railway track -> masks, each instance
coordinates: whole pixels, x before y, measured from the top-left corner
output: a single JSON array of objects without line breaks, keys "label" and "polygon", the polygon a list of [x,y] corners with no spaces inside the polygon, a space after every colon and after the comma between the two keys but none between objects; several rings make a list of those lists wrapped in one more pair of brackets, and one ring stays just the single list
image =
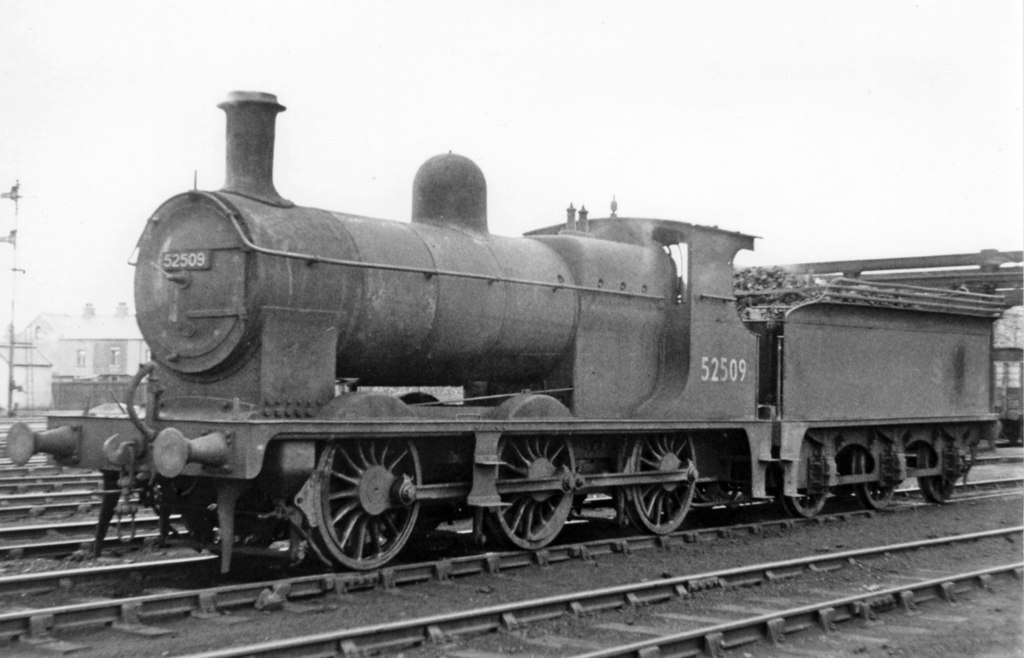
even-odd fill
[{"label": "railway track", "polygon": [[[804,525],[789,519],[780,521],[692,531],[664,539],[647,536],[605,540],[552,548],[534,553],[493,553],[399,566],[368,573],[329,573],[222,586],[87,603],[0,615],[0,637],[19,637],[44,643],[55,641],[50,633],[109,625],[122,630],[133,629],[140,633],[160,633],[159,629],[149,625],[165,620],[177,620],[186,615],[215,618],[261,607],[260,600],[277,597],[287,608],[312,611],[332,608],[337,600],[352,601],[346,594],[374,590],[390,590],[418,583],[454,583],[459,578],[504,573],[574,561],[581,564],[597,559],[603,564],[615,554],[631,554],[654,548],[669,561],[686,563],[687,550],[680,550],[687,542],[704,542],[723,537],[739,538],[742,546],[746,535],[778,536],[767,529]],[[60,592],[58,600],[64,601],[85,583],[106,578],[144,583],[167,579],[168,569],[183,578],[188,582],[200,582],[200,575],[216,569],[216,557],[206,555],[162,564],[113,566],[100,571],[91,569],[69,570],[0,579],[0,595],[23,597],[42,592]],[[861,511],[805,521],[809,524],[821,523],[838,528],[858,519],[878,514]],[[805,558],[820,566],[859,553],[847,551]],[[451,636],[443,629],[428,629],[423,637],[445,639]],[[504,619],[521,625],[531,617],[515,611]],[[1021,527],[977,537],[1018,535]],[[981,491],[991,490],[992,483],[975,483]],[[313,648],[303,647],[293,655],[304,655]],[[883,550],[911,550],[909,543],[905,549],[888,546]],[[960,541],[976,541],[967,534]],[[466,628],[480,626],[471,620]],[[1020,488],[1020,481],[1012,481],[1013,486]],[[921,509],[937,509],[932,504]],[[781,570],[774,575],[785,577]]]},{"label": "railway track", "polygon": [[62,473],[50,475],[35,475],[0,479],[0,495],[4,496],[25,493],[75,490],[92,491],[102,488],[102,479],[99,474],[89,473]]},{"label": "railway track", "polygon": [[[23,559],[65,559],[79,551],[91,551],[94,544],[93,537],[84,538],[64,539],[42,542],[31,542],[0,547],[0,560]],[[137,532],[134,537],[118,539],[107,538],[104,543],[104,550],[115,550],[130,551],[140,549],[149,541],[155,541],[160,535],[156,532]]]},{"label": "railway track", "polygon": [[[489,607],[242,646],[201,654],[204,658],[269,655],[349,655],[391,651],[504,629],[516,632],[531,624],[569,616],[598,615],[604,611],[647,606],[700,596],[708,592],[770,584],[797,579],[808,574],[829,573],[868,561],[889,558],[895,554],[1000,538],[1013,540],[1018,548],[1023,526],[894,544],[633,583],[606,588],[506,603]],[[251,608],[266,591],[293,602],[329,593],[338,594],[348,591],[335,574],[292,581],[287,588],[280,583],[260,583],[178,592],[0,614],[0,637],[44,644],[56,641],[51,633],[87,627],[133,627],[135,632],[155,635],[162,631],[148,623],[189,614],[211,617],[239,608]],[[888,590],[878,591],[744,620],[722,624],[618,648],[597,655],[657,655],[646,648],[668,646],[695,638],[707,646],[726,648],[747,640],[748,629],[766,628],[775,635],[795,632],[808,616],[836,624],[848,618],[847,609],[862,617],[875,609],[875,600],[895,595],[905,607],[926,598],[928,592],[937,591],[948,598],[963,585],[948,585],[979,579],[984,584],[990,581],[985,577],[1020,573],[1024,562],[1001,567],[950,576]]]},{"label": "railway track", "polygon": [[[26,525],[0,528],[0,557],[12,558],[31,557],[50,557],[66,555],[84,546],[91,546],[95,532],[96,522],[92,520],[71,523]],[[159,529],[159,518],[154,516],[142,516],[136,518],[133,524],[129,519],[121,522],[122,534],[130,533],[134,524],[135,534],[141,536],[156,535]],[[116,519],[111,524],[108,537],[116,537],[118,533]],[[107,539],[111,545],[119,545],[124,543],[117,539]],[[171,516],[171,522],[177,520],[178,516]]]},{"label": "railway track", "polygon": [[977,458],[974,461],[974,468],[978,467],[997,464],[1007,464],[1024,463],[1024,456],[1018,455],[998,455],[996,456],[989,456]]},{"label": "railway track", "polygon": [[[647,606],[675,599],[692,597],[709,588],[754,586],[783,578],[796,578],[805,571],[828,569],[810,561],[796,560],[725,572],[709,573],[674,579],[516,603],[483,610],[434,616],[402,622],[292,638],[196,654],[191,658],[226,658],[267,655],[279,656],[348,655],[387,652],[427,644],[444,644],[460,637],[483,634],[501,630],[516,632],[527,626],[565,616],[598,615],[604,611]],[[783,637],[820,624],[824,629],[833,630],[836,624],[852,619],[872,619],[878,610],[894,607],[908,609],[935,598],[951,601],[966,590],[991,588],[993,578],[1021,577],[1024,561],[910,584],[905,583],[867,595],[863,593],[745,619],[705,627],[585,654],[586,658],[609,658],[619,656],[647,657],[665,655],[722,655],[723,651],[768,638],[780,641]],[[865,552],[856,559],[868,559],[899,550],[894,546],[878,547],[873,556]],[[602,625],[612,631],[622,630],[614,622]]]},{"label": "railway track", "polygon": [[[995,579],[1012,579],[1020,583],[1024,569],[1024,562],[1015,562],[999,566],[954,574],[913,583],[902,583],[869,594],[859,593],[729,622],[689,630],[582,654],[576,658],[641,658],[664,655],[721,655],[724,651],[767,640],[777,645],[785,641],[786,636],[817,629],[825,633],[835,631],[837,624],[859,620],[870,623],[876,621],[879,614],[894,612],[917,613],[918,606],[935,601],[954,603],[967,592],[992,590]],[[217,653],[203,654],[209,657],[242,654]],[[259,655],[249,651],[246,655]]]},{"label": "railway track", "polygon": [[[582,557],[595,550],[598,554],[661,547],[674,541],[689,543],[742,534],[757,534],[775,528],[791,528],[800,525],[818,525],[874,516],[875,512],[857,509],[822,515],[808,519],[789,517],[749,523],[686,529],[665,537],[642,535],[560,546],[552,546],[542,551],[505,554],[519,556],[509,559],[515,563],[560,561],[578,556],[573,553],[577,546],[583,546]],[[0,559],[23,558],[60,558],[91,546],[95,527],[92,520],[62,524],[37,524],[4,528],[0,526]],[[1024,489],[1024,478],[979,481],[957,485],[957,495],[950,504],[991,496],[1011,495]],[[107,539],[108,546],[123,548],[142,545],[142,540],[157,537],[158,521],[157,517],[146,516],[136,518],[136,533],[140,541]],[[919,502],[908,502],[919,498],[919,491],[915,488],[896,491],[896,496],[902,503],[890,511],[928,506]],[[374,573],[380,581],[388,579],[389,569]],[[403,567],[395,566],[389,571],[402,572]],[[111,534],[117,534],[116,525],[111,525]],[[469,568],[470,573],[480,572],[478,568]],[[411,582],[418,580],[419,576],[411,576]],[[471,556],[460,560],[473,560]],[[0,518],[4,510],[0,506]],[[52,539],[55,534],[59,539]]]},{"label": "railway track", "polygon": [[54,592],[65,592],[99,583],[115,580],[128,580],[138,583],[154,580],[170,572],[191,581],[191,577],[209,576],[219,572],[219,557],[209,554],[155,561],[41,572],[33,572],[0,577],[0,596],[36,596]]},{"label": "railway track", "polygon": [[44,516],[69,516],[90,513],[100,504],[104,493],[120,493],[120,490],[106,491],[99,489],[80,491],[54,491],[35,493],[20,493],[0,496],[0,523],[20,519]]},{"label": "railway track", "polygon": [[[488,552],[454,558],[392,566],[375,571],[332,574],[333,586],[346,593],[377,588],[389,589],[434,580],[446,581],[454,578],[555,564],[575,560],[588,560],[617,553],[628,554],[655,549],[665,550],[681,544],[702,543],[725,538],[764,534],[773,530],[788,530],[796,527],[841,523],[874,517],[876,512],[858,510],[824,515],[810,519],[781,519],[681,531],[669,536],[636,535],[553,546],[540,551]],[[104,567],[94,573],[90,569],[64,570],[23,575],[14,579],[0,578],[0,593],[17,591],[28,593],[55,589],[58,582],[65,588],[94,576],[101,578],[117,567]],[[91,536],[34,544],[18,544],[0,548],[10,556],[25,557],[63,556],[92,546]],[[154,519],[148,519],[135,538],[127,541],[108,539],[104,548],[132,549],[156,538]],[[127,573],[151,573],[179,568],[177,560],[122,565]],[[972,488],[981,492],[1017,490],[1024,484],[1024,480],[977,482]],[[307,589],[310,582],[320,583],[322,574],[273,581],[276,587]],[[253,587],[252,602],[266,585],[257,583]],[[89,523],[70,524],[78,531],[89,528]],[[39,526],[46,537],[53,532],[53,526]],[[212,556],[204,556],[203,563],[217,560]],[[15,529],[23,533],[37,526]],[[963,497],[955,500],[967,501],[973,498]]]},{"label": "railway track", "polygon": [[0,500],[0,518],[5,516],[9,518],[15,515],[4,510],[5,507],[16,508],[28,507],[32,508],[41,507],[46,511],[49,505],[62,505],[99,502],[104,491],[99,489],[90,491],[66,491],[20,494],[13,494],[5,496]]},{"label": "railway track", "polygon": [[11,478],[39,476],[42,475],[56,475],[66,472],[62,467],[43,462],[34,464],[30,461],[29,463],[23,466],[15,466],[12,464],[0,465],[0,480],[5,480]]}]

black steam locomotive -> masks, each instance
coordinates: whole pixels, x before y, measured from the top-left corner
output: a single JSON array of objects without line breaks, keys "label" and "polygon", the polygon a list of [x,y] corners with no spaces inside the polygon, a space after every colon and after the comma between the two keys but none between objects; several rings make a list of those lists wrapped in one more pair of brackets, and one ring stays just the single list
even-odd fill
[{"label": "black steam locomotive", "polygon": [[[998,429],[991,410],[990,335],[999,300],[986,295],[839,281],[788,305],[785,290],[746,299],[741,316],[732,284],[733,256],[753,246],[752,236],[675,221],[612,216],[598,221],[570,209],[565,223],[512,239],[488,234],[485,177],[470,160],[452,153],[429,159],[415,175],[411,224],[297,206],[279,195],[271,182],[275,120],[282,107],[270,93],[235,92],[220,107],[227,112],[227,175],[223,190],[185,192],[166,201],[147,221],[138,245],[135,281],[138,322],[154,357],[135,377],[123,418],[54,413],[44,433],[15,425],[7,442],[15,462],[44,451],[66,464],[103,470],[107,488],[97,535],[102,539],[113,516],[149,503],[162,515],[180,514],[195,542],[219,546],[225,571],[234,552],[265,553],[273,543],[290,539],[291,556],[310,552],[330,564],[356,569],[373,569],[394,558],[411,538],[444,520],[470,518],[476,536],[535,550],[555,539],[577,502],[594,493],[614,507],[618,520],[659,535],[677,530],[691,508],[778,496],[793,514],[814,516],[830,495],[857,496],[869,507],[882,507],[902,480],[916,476],[928,498],[942,503],[969,466],[972,446]],[[463,394],[441,399],[409,387],[448,386]],[[132,405],[136,389],[148,379],[144,411]]]}]

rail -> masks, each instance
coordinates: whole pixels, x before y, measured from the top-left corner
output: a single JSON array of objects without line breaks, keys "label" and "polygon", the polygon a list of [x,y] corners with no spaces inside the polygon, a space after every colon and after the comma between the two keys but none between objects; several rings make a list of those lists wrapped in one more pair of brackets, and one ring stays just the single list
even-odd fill
[{"label": "rail", "polygon": [[727,650],[768,639],[777,645],[787,636],[815,627],[827,632],[833,631],[838,623],[854,620],[870,623],[881,613],[897,610],[914,612],[918,604],[932,600],[944,600],[954,604],[960,594],[976,590],[991,591],[994,578],[1015,578],[1018,582],[1024,569],[1024,562],[1015,562],[994,567],[970,571],[919,582],[906,583],[867,594],[862,593],[767,614],[582,654],[576,658],[640,658],[652,656],[693,656],[704,655],[721,656]]},{"label": "rail", "polygon": [[[839,569],[855,560],[883,557],[894,552],[912,551],[993,537],[1016,537],[1022,532],[1022,527],[1011,528],[813,556],[676,577],[671,577],[531,600],[511,602],[490,607],[297,637],[193,654],[193,658],[228,658],[267,655],[361,655],[450,640],[460,636],[480,634],[502,629],[514,630],[535,622],[661,602],[690,596],[711,589],[746,586],[798,577],[804,574]],[[1015,564],[1008,568],[1019,570],[1022,566]]]},{"label": "rail", "polygon": [[[376,572],[316,574],[262,582],[240,583],[120,599],[107,599],[43,609],[26,609],[0,614],[0,638],[37,640],[53,631],[107,626],[119,623],[141,624],[191,613],[209,616],[254,606],[264,590],[272,590],[292,602],[323,596],[379,588],[389,589],[430,580],[447,581],[457,577],[499,572],[536,565],[543,566],[571,559],[585,560],[612,553],[629,553],[647,548],[669,549],[678,544],[665,538],[647,535],[630,539],[612,539],[547,549],[536,552],[489,553],[434,562],[394,566]],[[996,537],[1014,538],[1024,532],[1024,527],[1016,527],[853,550],[614,587],[607,590],[559,597],[553,608],[558,615],[627,604],[631,601],[655,601],[713,588],[749,585],[772,580],[794,578],[808,571],[829,571],[861,559],[890,553]],[[167,562],[14,575],[0,578],[0,594],[11,595],[34,594],[105,578],[121,569],[154,574],[167,567]],[[436,627],[442,636],[480,628],[490,629],[493,620],[521,623],[536,617],[527,606],[515,602],[501,614],[464,617],[459,614]],[[412,644],[418,644],[430,635],[430,630],[417,624],[403,628],[387,623],[368,635],[354,637],[345,632],[342,640],[354,640],[353,648],[373,649],[381,640],[385,646],[396,630]],[[217,564],[214,556],[200,556],[169,561],[176,568],[206,569]],[[675,538],[687,543],[700,540],[695,535],[754,530],[752,525],[683,533]],[[1021,480],[1005,480],[973,485],[1009,483],[1019,487]],[[859,512],[855,515],[873,516],[874,512]],[[258,655],[244,652],[222,655]],[[789,519],[780,523],[793,524],[798,520]]]}]

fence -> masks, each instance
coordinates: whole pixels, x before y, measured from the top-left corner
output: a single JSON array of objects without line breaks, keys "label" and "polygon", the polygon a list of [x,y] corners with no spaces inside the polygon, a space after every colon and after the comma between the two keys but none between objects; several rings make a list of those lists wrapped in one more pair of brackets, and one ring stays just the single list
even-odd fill
[{"label": "fence", "polygon": [[[127,380],[119,381],[89,380],[85,381],[64,381],[52,383],[53,409],[58,410],[76,410],[81,411],[107,403],[124,403],[129,383]],[[146,398],[146,387],[144,383],[135,393],[135,405],[143,405]]]}]

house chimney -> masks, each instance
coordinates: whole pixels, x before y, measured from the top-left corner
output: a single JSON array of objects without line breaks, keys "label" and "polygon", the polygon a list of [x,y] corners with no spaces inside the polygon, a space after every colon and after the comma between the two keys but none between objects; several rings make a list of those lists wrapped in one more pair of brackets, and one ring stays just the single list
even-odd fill
[{"label": "house chimney", "polygon": [[84,307],[83,314],[83,318],[87,318],[87,319],[95,317],[95,309],[93,303],[86,303]]},{"label": "house chimney", "polygon": [[115,313],[116,318],[127,318],[129,315],[129,309],[127,303],[123,302],[119,302],[116,308]]},{"label": "house chimney", "polygon": [[230,93],[227,100],[217,105],[227,114],[226,147],[226,175],[222,191],[233,193],[280,207],[291,207],[295,205],[280,196],[273,185],[273,165],[276,115],[285,109],[272,93],[236,91]]}]

